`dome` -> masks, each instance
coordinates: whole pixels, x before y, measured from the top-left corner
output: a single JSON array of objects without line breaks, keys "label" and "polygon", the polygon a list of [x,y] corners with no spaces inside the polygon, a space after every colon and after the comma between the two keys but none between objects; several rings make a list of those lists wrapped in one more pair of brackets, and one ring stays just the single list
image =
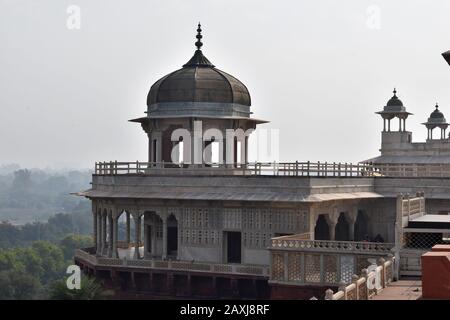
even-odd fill
[{"label": "dome", "polygon": [[439,108],[438,104],[436,104],[435,109],[430,115],[429,119],[428,117],[428,122],[431,123],[446,123],[446,120],[442,112],[440,112],[438,108]]},{"label": "dome", "polygon": [[442,54],[442,55],[448,64],[450,64],[450,50],[448,51],[447,51],[443,53]]},{"label": "dome", "polygon": [[396,90],[395,88],[393,92],[394,94],[390,100],[389,100],[384,108],[385,111],[404,111],[405,109],[402,102],[396,95]]},{"label": "dome", "polygon": [[250,95],[245,85],[233,76],[216,68],[203,54],[201,50],[202,42],[200,41],[202,37],[201,32],[200,24],[199,24],[196,44],[197,48],[193,56],[182,68],[171,73],[160,79],[151,86],[147,99],[147,104],[149,107],[156,104],[187,103],[205,103],[250,106],[251,102]]}]

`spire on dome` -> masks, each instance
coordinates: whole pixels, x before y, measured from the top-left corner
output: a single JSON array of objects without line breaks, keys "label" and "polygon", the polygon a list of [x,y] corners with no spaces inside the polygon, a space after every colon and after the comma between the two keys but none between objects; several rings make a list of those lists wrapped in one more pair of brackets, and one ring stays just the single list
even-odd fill
[{"label": "spire on dome", "polygon": [[197,37],[197,42],[196,40],[195,44],[197,48],[197,50],[201,50],[201,48],[203,45],[203,43],[201,41],[202,37],[201,32],[202,31],[200,21],[198,24],[196,39]]},{"label": "spire on dome", "polygon": [[200,21],[198,24],[197,30],[197,34],[196,36],[197,40],[195,43],[195,47],[196,45],[197,49],[194,54],[194,56],[182,67],[209,67],[213,68],[214,66],[203,54],[201,50],[202,45],[204,44],[200,41],[203,37],[201,33],[202,31]]}]

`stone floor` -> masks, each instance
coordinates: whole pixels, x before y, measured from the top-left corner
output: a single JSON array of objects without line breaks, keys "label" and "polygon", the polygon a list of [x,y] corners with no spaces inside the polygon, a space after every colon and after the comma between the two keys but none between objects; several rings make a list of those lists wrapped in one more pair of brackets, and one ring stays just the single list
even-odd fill
[{"label": "stone floor", "polygon": [[389,286],[377,295],[372,298],[372,300],[416,300],[421,298],[422,292],[422,285],[421,280],[401,280],[390,283]]}]

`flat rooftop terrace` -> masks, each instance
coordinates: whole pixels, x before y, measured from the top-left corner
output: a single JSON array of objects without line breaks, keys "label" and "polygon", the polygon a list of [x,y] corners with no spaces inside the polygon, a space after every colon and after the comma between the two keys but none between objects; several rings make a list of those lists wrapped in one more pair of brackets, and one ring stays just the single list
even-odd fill
[{"label": "flat rooftop terrace", "polygon": [[433,177],[450,178],[450,163],[437,164],[433,163],[402,164],[380,163],[357,163],[325,162],[313,162],[309,161],[303,162],[277,162],[265,163],[261,162],[245,163],[213,163],[193,164],[158,162],[125,162],[111,161],[107,162],[95,162],[95,175],[121,175],[126,174],[149,175],[171,174],[184,175],[219,175],[270,176],[296,176],[319,177]]},{"label": "flat rooftop terrace", "polygon": [[450,215],[441,215],[431,214],[427,214],[417,218],[411,219],[408,224],[408,228],[419,228],[440,229],[450,229]]}]

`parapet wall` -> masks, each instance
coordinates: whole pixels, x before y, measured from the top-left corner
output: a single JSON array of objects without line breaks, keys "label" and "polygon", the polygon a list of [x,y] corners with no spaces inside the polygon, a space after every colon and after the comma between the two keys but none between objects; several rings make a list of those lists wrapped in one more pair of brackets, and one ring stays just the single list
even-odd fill
[{"label": "parapet wall", "polygon": [[450,245],[440,245],[432,248],[432,251],[423,254],[421,258],[422,266],[422,281],[423,299],[450,299]]}]

